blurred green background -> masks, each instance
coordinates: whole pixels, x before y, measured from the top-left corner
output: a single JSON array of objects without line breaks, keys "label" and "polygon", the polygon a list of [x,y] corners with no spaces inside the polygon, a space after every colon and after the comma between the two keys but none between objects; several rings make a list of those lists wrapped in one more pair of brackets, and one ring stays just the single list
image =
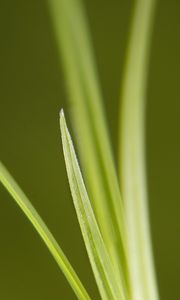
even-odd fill
[{"label": "blurred green background", "polygon": [[[0,0],[0,34],[1,38],[0,57],[0,158],[10,170],[50,228],[90,292],[93,299],[99,299],[81,236],[69,190],[63,158],[59,129],[59,111],[62,106],[68,115],[67,91],[46,0],[34,0],[28,1],[16,0],[10,1]],[[152,44],[148,90],[147,125],[147,159],[151,222],[158,282],[162,299],[180,299],[179,281],[180,267],[179,255],[180,251],[180,192],[179,188],[180,152],[179,130],[180,126],[180,0],[158,0]],[[74,294],[50,254],[29,222],[1,185],[0,195],[0,299],[6,300],[75,299]],[[123,64],[133,1],[117,0],[106,1],[98,0],[84,0],[88,15],[104,99],[105,108],[115,155],[117,158],[117,132],[120,80],[122,76]]]}]

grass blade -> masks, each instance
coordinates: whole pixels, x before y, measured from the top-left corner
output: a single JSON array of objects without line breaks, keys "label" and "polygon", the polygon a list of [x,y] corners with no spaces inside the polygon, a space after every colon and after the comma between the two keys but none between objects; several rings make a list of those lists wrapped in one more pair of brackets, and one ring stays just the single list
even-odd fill
[{"label": "grass blade", "polygon": [[123,290],[122,286],[122,282],[117,283],[116,273],[114,271],[107,251],[97,224],[85,186],[82,177],[72,142],[70,135],[67,128],[66,123],[64,116],[63,111],[61,111],[60,118],[60,124],[64,154],[67,172],[71,191],[77,215],[81,229],[87,251],[90,261],[95,277],[101,296],[103,300],[117,300],[126,299]]},{"label": "grass blade", "polygon": [[58,265],[66,277],[69,283],[73,289],[76,295],[79,300],[90,300],[89,296],[75,272],[60,247],[51,233],[43,221],[30,202],[24,193],[17,184],[13,178],[0,161],[0,181],[7,190],[11,195],[22,210],[33,225],[45,243],[47,247],[56,261]]},{"label": "grass blade", "polygon": [[65,72],[69,95],[70,104],[71,118],[77,138],[78,148],[85,172],[86,185],[91,198],[93,206],[102,235],[106,244],[119,279],[124,281],[128,290],[128,275],[125,251],[126,247],[123,210],[119,187],[118,179],[115,171],[109,139],[106,126],[102,104],[102,96],[99,87],[93,52],[91,46],[90,36],[82,4],[80,0],[49,0],[49,5],[54,25],[57,43],[61,51],[63,64]]},{"label": "grass blade", "polygon": [[156,286],[151,245],[147,201],[145,166],[144,134],[145,128],[145,98],[148,60],[149,56],[149,45],[151,34],[154,11],[155,4],[155,0],[136,0],[131,33],[130,38],[123,84],[122,89],[122,108],[120,122],[120,142],[119,146],[120,152],[120,158],[119,162],[122,185],[123,198],[125,202],[125,210],[127,218],[128,228],[128,237],[129,251],[128,256],[130,263],[132,294],[132,299],[137,300],[141,299],[152,300],[158,299],[157,287]]}]

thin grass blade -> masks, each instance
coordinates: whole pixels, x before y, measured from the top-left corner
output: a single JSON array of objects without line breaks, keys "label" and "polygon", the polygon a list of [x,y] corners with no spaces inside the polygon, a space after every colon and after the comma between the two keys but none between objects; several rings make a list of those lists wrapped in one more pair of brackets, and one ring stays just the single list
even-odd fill
[{"label": "thin grass blade", "polygon": [[61,111],[60,118],[60,124],[64,154],[67,172],[71,191],[77,215],[81,229],[87,251],[94,274],[101,296],[103,300],[108,300],[112,299],[117,300],[126,299],[122,285],[122,282],[117,283],[117,278],[112,265],[97,223],[83,180],[76,156],[70,135],[67,128],[66,123],[64,116],[63,111]]},{"label": "thin grass blade", "polygon": [[0,181],[10,194],[22,210],[33,225],[45,243],[50,252],[56,261],[58,265],[64,274],[79,300],[90,300],[90,297],[86,291],[74,270],[62,250],[49,230],[44,222],[30,202],[24,193],[4,166],[0,161]]},{"label": "thin grass blade", "polygon": [[81,0],[49,0],[49,5],[56,36],[57,44],[60,50],[66,78],[69,95],[69,109],[71,113],[72,126],[77,138],[78,148],[83,166],[88,192],[92,200],[92,203],[102,235],[106,244],[119,279],[125,281],[126,290],[128,290],[128,274],[125,250],[126,247],[124,217],[122,203],[119,188],[118,180],[114,166],[114,162],[108,135],[102,102],[102,96],[100,91],[94,56],[91,45],[91,41],[85,14]]},{"label": "thin grass blade", "polygon": [[129,247],[128,256],[131,274],[132,300],[144,299],[149,300],[157,300],[158,296],[156,284],[154,268],[150,235],[148,210],[146,185],[145,162],[145,144],[144,140],[145,126],[145,107],[147,72],[149,58],[150,42],[155,4],[156,0],[136,0],[128,50],[121,96],[122,104],[120,115],[120,127],[119,150],[120,154],[119,165],[123,196],[128,227],[128,241]]}]

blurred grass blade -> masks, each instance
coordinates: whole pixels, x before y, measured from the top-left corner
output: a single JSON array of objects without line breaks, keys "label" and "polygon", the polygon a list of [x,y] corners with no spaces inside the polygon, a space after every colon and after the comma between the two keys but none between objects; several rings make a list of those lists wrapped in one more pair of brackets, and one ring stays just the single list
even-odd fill
[{"label": "blurred grass blade", "polygon": [[70,135],[67,128],[64,116],[63,111],[61,111],[60,118],[60,124],[64,154],[67,172],[71,191],[77,215],[86,247],[90,261],[94,274],[102,299],[104,300],[117,299],[115,300],[127,299],[123,293],[122,282],[117,283],[116,273],[114,271],[107,252],[94,215],[91,205],[82,177],[72,142]]},{"label": "blurred grass blade", "polygon": [[120,155],[120,159],[119,163],[122,185],[123,198],[125,202],[125,210],[127,218],[128,228],[128,234],[129,250],[128,257],[130,264],[132,292],[132,299],[137,300],[141,299],[152,300],[158,299],[151,245],[149,223],[148,209],[147,205],[145,163],[144,135],[145,131],[145,98],[147,74],[147,69],[149,57],[149,50],[155,4],[155,0],[136,0],[131,33],[130,38],[123,84],[122,89],[122,108],[120,120],[120,138],[119,142]]},{"label": "blurred grass blade", "polygon": [[0,161],[0,181],[11,195],[22,210],[33,225],[43,240],[62,271],[66,277],[69,283],[73,289],[76,295],[79,300],[90,300],[90,298],[79,279],[60,247],[47,227],[28,199],[4,166]]},{"label": "blurred grass blade", "polygon": [[71,118],[76,135],[78,144],[78,148],[85,172],[84,173],[87,187],[102,235],[106,244],[116,271],[120,280],[124,280],[127,287],[127,270],[125,254],[125,232],[124,225],[123,210],[119,187],[118,179],[116,174],[104,116],[105,115],[102,106],[102,97],[100,91],[89,33],[86,21],[86,17],[81,0],[49,0],[49,5],[53,22],[58,46],[61,50],[63,64],[68,88],[70,104]]}]

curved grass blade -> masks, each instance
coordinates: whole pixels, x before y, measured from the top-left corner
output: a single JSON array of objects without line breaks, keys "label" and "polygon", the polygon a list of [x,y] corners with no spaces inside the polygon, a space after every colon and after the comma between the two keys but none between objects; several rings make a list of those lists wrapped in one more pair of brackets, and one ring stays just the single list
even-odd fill
[{"label": "curved grass blade", "polygon": [[61,111],[60,118],[60,124],[64,154],[67,172],[71,191],[77,215],[81,229],[87,251],[94,274],[101,296],[103,300],[121,300],[126,299],[123,291],[122,282],[117,283],[117,279],[116,274],[113,269],[108,253],[105,246],[95,218],[82,177],[72,142],[70,135],[67,128],[66,123],[64,116],[63,111]]},{"label": "curved grass blade", "polygon": [[127,219],[129,252],[128,255],[131,276],[132,298],[134,300],[144,299],[149,300],[157,300],[158,296],[156,284],[152,253],[150,235],[147,201],[145,166],[144,131],[145,133],[145,98],[147,75],[147,69],[149,57],[149,46],[152,27],[155,4],[155,0],[136,0],[131,33],[130,38],[125,71],[122,89],[122,108],[120,120],[120,137],[119,144],[120,158],[119,162],[122,185],[123,198],[125,203],[125,211]]},{"label": "curved grass blade", "polygon": [[7,190],[11,195],[22,210],[33,225],[45,243],[50,252],[56,261],[58,265],[64,274],[79,300],[90,300],[89,296],[71,265],[53,236],[37,212],[28,199],[24,193],[20,188],[13,178],[1,162],[0,163],[0,181]]},{"label": "curved grass blade", "polygon": [[120,195],[118,179],[115,171],[113,157],[106,126],[102,104],[102,96],[100,90],[91,43],[90,36],[82,3],[80,0],[49,0],[49,4],[55,31],[57,43],[61,51],[63,64],[68,88],[70,104],[71,118],[76,135],[79,136],[78,140],[78,148],[85,171],[85,177],[88,191],[92,200],[93,208],[104,240],[120,281],[124,281],[128,291],[128,274],[125,250],[126,246],[125,235],[124,217],[121,197]]}]

